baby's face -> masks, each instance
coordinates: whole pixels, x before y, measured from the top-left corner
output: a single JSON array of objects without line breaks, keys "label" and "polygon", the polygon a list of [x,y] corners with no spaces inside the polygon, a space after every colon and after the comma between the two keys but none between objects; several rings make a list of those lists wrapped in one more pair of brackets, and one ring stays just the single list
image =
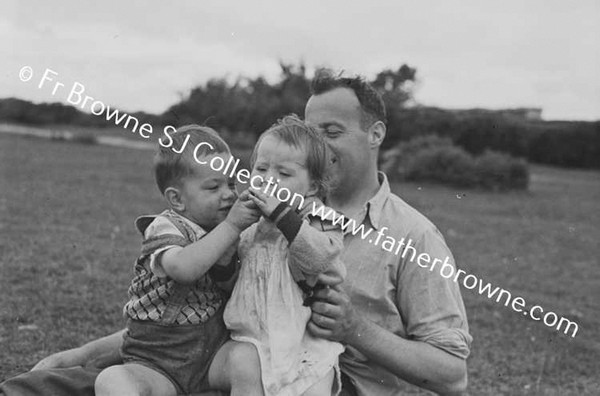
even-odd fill
[{"label": "baby's face", "polygon": [[223,221],[224,221],[237,196],[236,197],[234,180],[227,177],[221,172],[216,172],[208,165],[214,157],[221,157],[226,164],[230,157],[230,154],[220,153],[205,156],[198,158],[202,161],[208,163],[205,165],[194,163],[194,172],[181,180],[181,198],[185,205],[184,215],[207,230],[210,230]]},{"label": "baby's face", "polygon": [[[280,188],[287,188],[292,194],[296,193],[303,196],[315,193],[316,189],[315,185],[310,179],[306,164],[307,156],[304,150],[297,149],[281,141],[275,136],[270,135],[263,138],[258,148],[255,162],[252,171],[252,177],[256,175],[262,176],[264,180],[268,180],[271,176],[274,184],[276,182]],[[269,195],[271,190],[269,186]]]}]

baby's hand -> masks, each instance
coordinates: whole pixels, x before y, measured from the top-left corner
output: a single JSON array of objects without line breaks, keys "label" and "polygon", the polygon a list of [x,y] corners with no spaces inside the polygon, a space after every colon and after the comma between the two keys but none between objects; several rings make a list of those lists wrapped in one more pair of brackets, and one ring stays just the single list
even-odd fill
[{"label": "baby's hand", "polygon": [[281,202],[276,198],[272,196],[268,196],[259,190],[251,188],[245,191],[249,191],[249,197],[251,201],[255,203],[257,207],[261,210],[265,217],[269,217],[275,209]]},{"label": "baby's hand", "polygon": [[259,219],[261,215],[261,213],[254,202],[249,198],[249,194],[245,190],[239,197],[230,210],[225,221],[241,232]]}]

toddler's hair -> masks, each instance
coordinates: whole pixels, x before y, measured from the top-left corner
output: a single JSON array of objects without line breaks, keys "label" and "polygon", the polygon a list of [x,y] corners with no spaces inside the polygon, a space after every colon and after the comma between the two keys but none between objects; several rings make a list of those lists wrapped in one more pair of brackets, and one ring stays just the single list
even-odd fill
[{"label": "toddler's hair", "polygon": [[[202,144],[195,153],[197,157],[212,154],[225,153],[230,154],[230,149],[226,142],[220,137],[216,131],[209,127],[193,124],[180,127],[174,133],[169,134],[173,141],[171,146],[165,147],[159,144],[154,159],[154,172],[156,182],[161,194],[169,187],[175,185],[180,182],[182,178],[191,175],[196,167],[203,166],[194,160],[194,151],[198,145],[204,142],[211,145]],[[180,151],[185,143],[185,149],[180,153],[175,152],[174,150]]]},{"label": "toddler's hair", "polygon": [[317,130],[312,127],[302,120],[295,114],[290,114],[279,120],[263,133],[260,136],[254,148],[251,158],[251,166],[253,169],[257,155],[257,151],[263,139],[267,136],[274,136],[284,143],[296,149],[302,150],[307,154],[306,166],[310,179],[317,184],[317,195],[320,199],[324,198],[331,188],[331,175],[329,169],[331,164],[332,154],[327,144]]}]

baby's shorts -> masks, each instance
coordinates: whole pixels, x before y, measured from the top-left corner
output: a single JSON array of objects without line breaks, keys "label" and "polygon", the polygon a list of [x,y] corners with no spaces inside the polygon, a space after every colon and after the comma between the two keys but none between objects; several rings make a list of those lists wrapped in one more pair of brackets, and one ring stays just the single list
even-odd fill
[{"label": "baby's shorts", "polygon": [[211,363],[217,351],[229,338],[229,334],[223,322],[222,308],[205,323],[190,325],[162,325],[155,322],[129,320],[127,324],[127,331],[124,336],[121,352],[124,363],[134,363],[146,366],[166,376],[173,384],[179,394],[199,393],[210,389],[208,381],[208,374]]}]

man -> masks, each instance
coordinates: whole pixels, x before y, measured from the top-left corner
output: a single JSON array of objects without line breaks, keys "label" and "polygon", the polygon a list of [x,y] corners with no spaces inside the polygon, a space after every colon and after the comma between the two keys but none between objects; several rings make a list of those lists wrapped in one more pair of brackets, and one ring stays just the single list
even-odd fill
[{"label": "man", "polygon": [[317,293],[316,297],[324,301],[314,303],[312,320],[308,327],[314,334],[346,343],[346,351],[340,358],[342,371],[358,395],[398,395],[403,387],[402,380],[442,394],[460,394],[465,390],[467,381],[465,360],[469,353],[470,338],[464,307],[457,284],[419,266],[413,259],[423,253],[441,259],[452,257],[441,235],[432,223],[391,192],[385,174],[377,172],[377,156],[386,132],[384,104],[380,96],[360,78],[339,78],[322,72],[313,80],[313,95],[306,104],[305,117],[307,122],[322,131],[335,155],[334,171],[338,184],[326,203],[355,221],[398,240],[402,238],[407,241],[405,249],[415,251],[396,254],[384,249],[377,232],[372,233],[373,239],[364,239],[359,235],[345,234],[342,260],[348,269],[344,285],[334,285]]},{"label": "man", "polygon": [[[373,227],[372,238],[363,239],[360,234],[345,234],[343,259],[348,271],[346,281],[341,285],[323,276],[321,282],[330,286],[317,292],[308,329],[316,335],[345,343],[347,349],[340,359],[345,395],[399,395],[406,387],[405,381],[441,394],[462,394],[467,384],[466,359],[469,353],[470,338],[464,307],[457,284],[417,265],[413,258],[425,253],[434,258],[449,258],[448,265],[453,265],[452,256],[441,235],[432,223],[391,192],[385,174],[377,172],[377,156],[386,132],[384,103],[378,93],[360,78],[341,78],[322,70],[313,81],[313,94],[306,105],[305,120],[323,133],[334,153],[333,172],[337,181],[336,188],[327,200],[327,205],[369,229]],[[90,394],[98,370],[77,368],[43,371],[43,369],[88,364],[95,358],[99,366],[115,362],[122,333],[118,332],[73,350],[58,353],[43,360],[32,371],[3,384],[7,396],[18,390],[26,395],[35,394],[34,389],[44,389],[42,385],[51,383],[57,395]],[[382,241],[390,238],[405,241],[404,250],[388,251]]]}]

